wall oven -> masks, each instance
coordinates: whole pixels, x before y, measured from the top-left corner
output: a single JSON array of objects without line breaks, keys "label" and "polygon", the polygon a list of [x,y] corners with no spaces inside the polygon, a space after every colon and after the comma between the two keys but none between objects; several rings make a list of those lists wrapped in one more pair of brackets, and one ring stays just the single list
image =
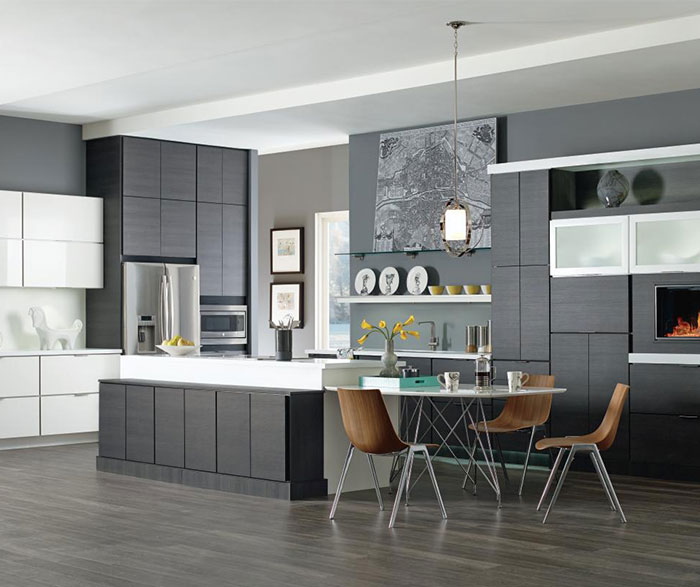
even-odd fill
[{"label": "wall oven", "polygon": [[241,305],[201,305],[200,309],[201,325],[201,342],[203,346],[231,346],[247,344],[247,321],[248,313],[247,306]]}]

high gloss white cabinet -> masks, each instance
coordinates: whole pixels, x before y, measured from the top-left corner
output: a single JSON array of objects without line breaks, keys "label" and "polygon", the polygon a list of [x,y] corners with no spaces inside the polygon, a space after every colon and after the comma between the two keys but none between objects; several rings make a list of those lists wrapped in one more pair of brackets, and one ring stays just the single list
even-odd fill
[{"label": "high gloss white cabinet", "polygon": [[103,288],[103,244],[93,243],[24,240],[24,278],[23,282],[25,287]]},{"label": "high gloss white cabinet", "polygon": [[45,356],[41,358],[41,396],[95,393],[99,393],[99,379],[114,378],[119,378],[119,355],[62,355],[58,356]]},{"label": "high gloss white cabinet", "polygon": [[0,397],[38,396],[40,392],[40,368],[39,357],[0,357]]},{"label": "high gloss white cabinet", "polygon": [[88,394],[78,394],[67,396],[41,397],[41,435],[71,434],[97,431],[99,414],[99,394],[95,393]]},{"label": "high gloss white cabinet", "polygon": [[691,212],[680,212],[637,215],[630,217],[630,273],[695,272],[700,272],[700,210]]},{"label": "high gloss white cabinet", "polygon": [[18,398],[0,398],[0,439],[38,436],[40,432],[40,401],[39,397],[22,397]]},{"label": "high gloss white cabinet", "polygon": [[24,192],[23,205],[23,231],[25,239],[98,243],[103,242],[103,202],[101,198]]},{"label": "high gloss white cabinet", "polygon": [[12,239],[0,238],[0,286],[5,287],[21,287],[23,284],[23,266],[22,243],[21,239]]},{"label": "high gloss white cabinet", "polygon": [[22,192],[6,191],[0,190],[0,238],[9,239],[22,239]]},{"label": "high gloss white cabinet", "polygon": [[627,216],[613,216],[614,217],[554,220],[550,222],[550,273],[553,277],[596,275],[612,275],[627,274],[629,270],[629,224]]}]

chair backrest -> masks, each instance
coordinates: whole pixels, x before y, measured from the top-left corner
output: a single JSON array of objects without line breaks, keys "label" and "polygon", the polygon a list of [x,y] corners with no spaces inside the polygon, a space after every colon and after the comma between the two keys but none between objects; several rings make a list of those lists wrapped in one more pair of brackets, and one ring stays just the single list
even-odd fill
[{"label": "chair backrest", "polygon": [[594,439],[594,441],[600,451],[606,450],[612,446],[616,437],[620,419],[625,406],[625,403],[630,387],[619,382],[616,386],[603,419],[600,425],[591,435]]},{"label": "chair backrest", "polygon": [[386,454],[400,451],[406,448],[406,444],[399,439],[390,418],[380,391],[376,389],[341,389],[337,390],[344,428],[352,445],[363,452],[373,454]]},{"label": "chair backrest", "polygon": [[[540,395],[524,396],[508,398],[499,418],[512,423],[514,428],[525,428],[542,425],[549,419],[552,400],[552,394],[542,394]],[[530,374],[525,387],[554,388],[554,376],[550,375]]]}]

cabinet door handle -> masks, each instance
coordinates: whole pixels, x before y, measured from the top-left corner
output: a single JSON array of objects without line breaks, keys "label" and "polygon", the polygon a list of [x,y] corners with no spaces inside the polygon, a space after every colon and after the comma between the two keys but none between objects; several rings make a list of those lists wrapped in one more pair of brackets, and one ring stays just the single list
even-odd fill
[{"label": "cabinet door handle", "polygon": [[76,393],[72,394],[74,398],[75,397],[81,397],[91,395],[93,395],[89,392],[85,392],[83,393]]},{"label": "cabinet door handle", "polygon": [[700,416],[696,415],[679,415],[678,417],[682,419],[692,420],[696,420],[700,418]]}]

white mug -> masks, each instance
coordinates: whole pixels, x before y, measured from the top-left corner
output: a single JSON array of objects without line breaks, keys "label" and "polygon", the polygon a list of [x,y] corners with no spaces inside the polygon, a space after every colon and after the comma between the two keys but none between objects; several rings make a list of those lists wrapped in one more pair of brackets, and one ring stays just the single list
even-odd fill
[{"label": "white mug", "polygon": [[460,372],[446,372],[443,374],[439,374],[437,378],[441,386],[445,388],[445,391],[452,393],[453,392],[457,392],[459,388],[459,382]]},{"label": "white mug", "polygon": [[529,374],[525,373],[521,371],[507,371],[508,388],[509,392],[514,392],[519,390],[526,384],[529,379]]}]

